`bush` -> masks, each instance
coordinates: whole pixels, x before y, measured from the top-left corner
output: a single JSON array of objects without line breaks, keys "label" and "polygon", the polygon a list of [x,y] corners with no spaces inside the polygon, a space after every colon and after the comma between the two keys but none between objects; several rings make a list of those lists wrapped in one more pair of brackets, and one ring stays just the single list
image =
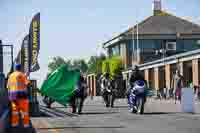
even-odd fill
[{"label": "bush", "polygon": [[110,73],[111,78],[112,78],[117,75],[121,74],[123,67],[122,61],[121,58],[116,57],[112,57],[114,58],[106,59],[106,60],[102,62],[102,72],[105,73],[107,72]]}]

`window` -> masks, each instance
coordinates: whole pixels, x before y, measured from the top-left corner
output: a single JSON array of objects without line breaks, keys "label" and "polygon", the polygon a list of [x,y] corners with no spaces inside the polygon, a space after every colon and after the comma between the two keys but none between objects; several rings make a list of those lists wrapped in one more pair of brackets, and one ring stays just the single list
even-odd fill
[{"label": "window", "polygon": [[120,50],[119,45],[117,45],[111,48],[111,52],[110,52],[112,56],[119,56],[120,54]]},{"label": "window", "polygon": [[176,42],[166,42],[167,50],[176,50]]},{"label": "window", "polygon": [[197,40],[197,47],[200,48],[200,40]]}]

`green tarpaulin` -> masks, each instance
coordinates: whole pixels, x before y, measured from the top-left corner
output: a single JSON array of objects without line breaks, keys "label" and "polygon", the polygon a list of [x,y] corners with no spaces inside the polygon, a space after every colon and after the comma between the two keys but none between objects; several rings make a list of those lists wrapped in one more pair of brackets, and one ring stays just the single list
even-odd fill
[{"label": "green tarpaulin", "polygon": [[48,76],[47,80],[45,80],[40,90],[42,94],[43,95],[47,96],[51,98],[61,104],[66,105],[69,103],[69,100],[74,93],[75,87],[77,83],[78,79],[81,73],[75,70],[70,70],[65,66],[63,65]]}]

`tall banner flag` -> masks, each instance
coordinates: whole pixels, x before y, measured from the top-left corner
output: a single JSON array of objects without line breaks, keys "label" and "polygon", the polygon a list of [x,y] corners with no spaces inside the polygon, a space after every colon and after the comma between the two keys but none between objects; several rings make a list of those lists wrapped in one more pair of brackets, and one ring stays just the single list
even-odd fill
[{"label": "tall banner flag", "polygon": [[31,60],[30,55],[30,50],[29,39],[29,35],[28,35],[24,38],[21,50],[21,63],[23,67],[23,70],[24,72],[29,74],[30,70],[30,62],[31,64],[30,58]]},{"label": "tall banner flag", "polygon": [[30,72],[34,72],[40,69],[40,67],[38,63],[38,56],[40,48],[40,13],[37,13],[33,18],[30,26],[29,33],[29,44],[31,48],[30,47],[31,53],[31,57]]},{"label": "tall banner flag", "polygon": [[25,73],[29,74],[30,70],[31,60],[30,55],[31,57],[31,48],[29,44],[29,35],[26,35],[22,43],[22,45],[19,53],[18,54],[16,60],[15,58],[15,63],[18,63],[22,65],[22,71]]}]

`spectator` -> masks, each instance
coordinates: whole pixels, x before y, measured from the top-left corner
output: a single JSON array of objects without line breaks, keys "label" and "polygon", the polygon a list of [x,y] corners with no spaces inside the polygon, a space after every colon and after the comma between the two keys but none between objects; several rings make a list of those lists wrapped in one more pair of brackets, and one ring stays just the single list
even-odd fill
[{"label": "spectator", "polygon": [[167,95],[167,89],[165,85],[163,91],[163,96],[166,101]]},{"label": "spectator", "polygon": [[200,100],[200,83],[199,83],[197,95],[198,95],[198,99]]},{"label": "spectator", "polygon": [[182,89],[184,85],[183,86],[184,81],[183,80],[183,76],[181,75],[179,70],[176,70],[176,72],[173,76],[172,83],[171,87],[172,86],[173,89],[174,87],[175,95],[175,103],[176,105],[176,100],[182,101],[181,100],[181,89]]},{"label": "spectator", "polygon": [[194,88],[194,94],[198,93],[197,92],[198,86],[195,85]]}]

